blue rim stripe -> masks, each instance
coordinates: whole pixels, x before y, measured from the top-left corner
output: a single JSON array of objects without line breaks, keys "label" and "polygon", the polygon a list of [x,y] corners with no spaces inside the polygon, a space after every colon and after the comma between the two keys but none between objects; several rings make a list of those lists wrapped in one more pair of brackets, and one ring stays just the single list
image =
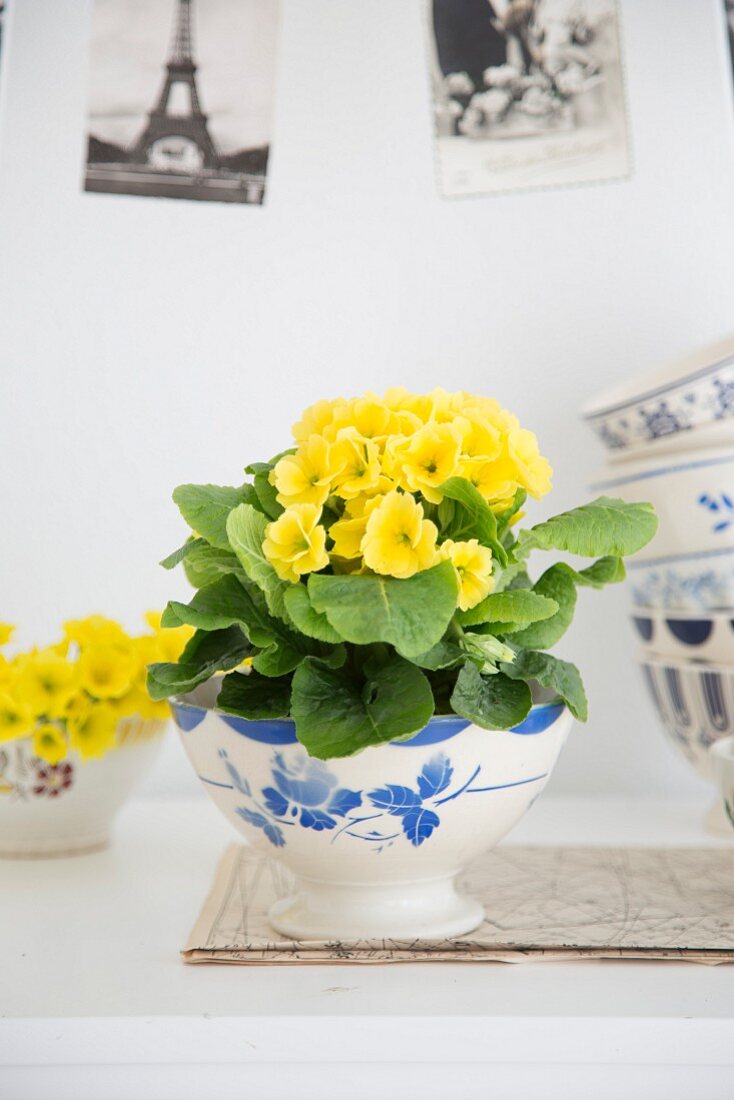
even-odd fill
[{"label": "blue rim stripe", "polygon": [[640,569],[652,567],[678,561],[690,561],[734,555],[734,547],[723,547],[719,549],[669,555],[656,558],[639,560],[631,560],[624,563],[628,570]]},{"label": "blue rim stripe", "polygon": [[699,369],[677,380],[672,380],[640,395],[606,407],[596,412],[582,414],[582,420],[592,421],[633,407],[643,402],[664,394],[672,393],[676,390],[734,363],[734,354],[730,353],[713,364]]},{"label": "blue rim stripe", "polygon": [[704,459],[657,469],[650,470],[637,474],[594,483],[590,487],[592,491],[609,489],[670,474],[680,473],[693,469],[713,467],[734,463],[734,454],[716,459]]},{"label": "blue rim stripe", "polygon": [[[290,719],[270,720],[249,720],[214,710],[215,714],[236,732],[250,739],[261,743],[281,745],[297,743],[294,721]],[[389,742],[392,746],[409,748],[426,746],[448,740],[459,734],[471,724],[467,719],[450,715],[433,717],[424,728],[407,740]],[[535,735],[544,731],[556,722],[565,708],[565,703],[556,701],[534,706],[524,721],[508,732],[523,735]],[[189,732],[198,726],[209,712],[204,708],[172,699],[170,705],[176,725],[184,732]]]}]

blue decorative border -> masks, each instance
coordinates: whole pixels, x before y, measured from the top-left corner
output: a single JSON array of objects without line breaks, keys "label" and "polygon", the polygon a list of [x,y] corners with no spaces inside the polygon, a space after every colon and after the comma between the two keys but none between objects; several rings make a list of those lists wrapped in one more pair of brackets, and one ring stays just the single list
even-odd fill
[{"label": "blue decorative border", "polygon": [[640,403],[670,393],[690,383],[698,380],[734,362],[734,354],[728,354],[715,363],[699,369],[693,373],[659,386],[655,389],[644,392],[636,396],[605,407],[599,410],[581,414],[582,419],[589,422],[635,406]]},{"label": "blue decorative border", "polygon": [[590,487],[592,491],[603,490],[633,483],[669,474],[684,472],[691,469],[714,467],[734,463],[734,454],[729,456],[716,459],[705,460],[699,460],[658,469],[649,470],[635,475],[630,475],[610,480],[593,483]]},{"label": "blue decorative border", "polygon": [[[186,733],[196,728],[210,712],[217,715],[233,730],[251,740],[272,745],[284,745],[297,743],[294,720],[290,719],[268,720],[250,720],[223,712],[214,708],[209,711],[205,708],[172,698],[170,705],[176,725]],[[448,740],[459,734],[471,724],[468,720],[454,715],[442,715],[433,717],[425,727],[409,739],[390,742],[393,746],[411,748],[424,746]],[[534,735],[542,732],[554,724],[566,707],[561,700],[535,705],[523,722],[509,731],[521,735]]]}]

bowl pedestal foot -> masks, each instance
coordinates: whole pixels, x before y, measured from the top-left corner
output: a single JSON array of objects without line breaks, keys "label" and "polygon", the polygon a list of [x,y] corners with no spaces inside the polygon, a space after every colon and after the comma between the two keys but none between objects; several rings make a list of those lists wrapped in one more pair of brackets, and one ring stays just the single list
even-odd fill
[{"label": "bowl pedestal foot", "polygon": [[366,939],[412,940],[416,939],[441,940],[465,935],[477,928],[484,918],[484,910],[479,902],[456,892],[454,875],[443,878],[408,882],[374,883],[332,883],[298,877],[294,893],[274,903],[269,912],[269,922],[280,935],[295,940],[352,941]]}]

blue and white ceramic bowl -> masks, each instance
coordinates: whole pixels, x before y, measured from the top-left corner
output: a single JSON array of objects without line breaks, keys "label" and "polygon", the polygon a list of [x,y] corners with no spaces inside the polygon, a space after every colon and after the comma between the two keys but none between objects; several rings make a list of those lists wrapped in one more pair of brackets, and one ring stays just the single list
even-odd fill
[{"label": "blue and white ceramic bowl", "polygon": [[652,373],[634,377],[626,382],[599,395],[585,406],[581,413],[612,455],[631,455],[654,443],[661,448],[696,447],[687,440],[701,431],[734,417],[734,342],[731,338],[657,369]]},{"label": "blue and white ceramic bowl", "polygon": [[701,612],[667,611],[638,607],[632,617],[633,625],[646,657],[670,658],[734,666],[734,610],[723,612]]},{"label": "blue and white ceramic bowl", "polygon": [[591,488],[595,493],[620,497],[629,501],[648,500],[654,505],[659,519],[658,531],[653,540],[628,562],[628,571],[634,606],[667,610],[721,610],[734,606],[734,451],[734,447],[707,451],[682,451],[674,457],[631,463],[604,471],[593,480]]},{"label": "blue and white ceramic bowl", "polygon": [[253,847],[277,858],[297,876],[296,893],[274,905],[269,918],[278,933],[295,940],[438,939],[466,934],[482,922],[482,906],[456,891],[455,877],[476,857],[494,846],[521,817],[546,785],[572,721],[562,702],[553,701],[536,705],[521,726],[509,731],[487,731],[455,716],[437,717],[410,740],[371,747],[356,756],[323,762],[310,757],[296,739],[293,720],[249,721],[213,709],[214,687],[206,686],[170,704],[193,767],[217,806]]},{"label": "blue and white ceramic bowl", "polygon": [[712,665],[700,665],[684,661],[664,660],[642,660],[641,664],[647,686],[665,730],[672,742],[699,775],[709,780],[712,776],[710,750],[712,745],[721,739],[734,734],[734,669]]}]

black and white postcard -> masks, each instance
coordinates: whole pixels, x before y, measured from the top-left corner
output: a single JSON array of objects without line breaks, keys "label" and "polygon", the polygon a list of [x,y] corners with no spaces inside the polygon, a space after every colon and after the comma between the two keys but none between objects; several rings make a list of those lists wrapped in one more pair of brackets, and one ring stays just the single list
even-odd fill
[{"label": "black and white postcard", "polygon": [[625,178],[631,172],[622,66],[620,30],[616,0],[428,0],[439,184],[442,194],[450,197]]},{"label": "black and white postcard", "polygon": [[88,139],[84,186],[87,191],[224,202],[263,203],[273,116],[278,0],[94,0],[88,119]]}]

